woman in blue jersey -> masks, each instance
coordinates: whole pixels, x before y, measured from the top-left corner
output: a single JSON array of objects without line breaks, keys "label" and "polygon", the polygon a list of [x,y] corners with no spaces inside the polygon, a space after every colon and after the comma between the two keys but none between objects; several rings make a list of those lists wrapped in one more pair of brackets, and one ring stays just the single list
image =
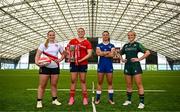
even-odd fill
[{"label": "woman in blue jersey", "polygon": [[113,87],[112,83],[113,77],[113,69],[112,58],[114,57],[115,49],[114,45],[109,42],[110,38],[109,33],[108,31],[104,31],[102,34],[103,42],[97,45],[96,50],[96,54],[101,57],[100,58],[98,64],[98,82],[97,86],[96,97],[95,104],[99,104],[100,102],[100,98],[102,90],[102,86],[104,77],[104,75],[106,75],[108,86],[109,100],[108,100],[110,104],[115,104],[113,100]]},{"label": "woman in blue jersey", "polygon": [[[138,107],[139,109],[143,109],[145,107],[144,102],[144,90],[142,82],[142,76],[141,78],[142,70],[140,65],[140,61],[144,59],[150,55],[150,54],[149,50],[148,50],[138,42],[135,41],[136,35],[136,33],[132,31],[128,32],[128,37],[129,43],[125,44],[121,50],[120,54],[122,55],[124,54],[126,55],[126,59],[123,59],[120,55],[121,61],[125,63],[124,71],[126,83],[127,91],[127,100],[122,104],[125,106],[131,104],[132,89],[133,83],[133,77],[135,81],[138,89],[139,99],[140,97],[140,102]],[[141,52],[145,54],[142,57],[138,58],[138,52]]]},{"label": "woman in blue jersey", "polygon": [[[64,53],[63,48],[59,43],[55,42],[55,32],[51,30],[47,33],[47,39],[45,43],[40,44],[40,45],[37,51],[35,58],[35,63],[40,67],[39,72],[39,83],[37,97],[37,108],[41,108],[43,107],[42,102],[42,100],[45,90],[47,84],[49,79],[50,79],[51,88],[52,100],[52,104],[58,105],[62,105],[61,104],[57,99],[57,86],[59,74],[59,62],[61,62],[64,58]],[[50,64],[46,65],[43,65],[45,64],[39,62],[39,58],[43,55],[43,57],[47,57],[51,59],[53,59]],[[58,59],[58,53],[62,54],[60,59]]]}]

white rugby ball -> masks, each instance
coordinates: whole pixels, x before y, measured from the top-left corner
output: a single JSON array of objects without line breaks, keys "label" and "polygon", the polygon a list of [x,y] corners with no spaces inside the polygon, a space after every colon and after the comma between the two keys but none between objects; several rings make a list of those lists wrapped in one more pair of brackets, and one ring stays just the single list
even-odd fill
[{"label": "white rugby ball", "polygon": [[50,59],[47,57],[42,57],[40,58],[39,58],[38,62],[44,65],[49,65],[51,63],[51,59]]}]

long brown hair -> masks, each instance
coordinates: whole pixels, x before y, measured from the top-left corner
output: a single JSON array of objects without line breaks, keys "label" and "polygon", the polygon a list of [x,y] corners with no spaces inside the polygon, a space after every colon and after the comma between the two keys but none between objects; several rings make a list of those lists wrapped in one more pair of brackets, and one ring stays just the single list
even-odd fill
[{"label": "long brown hair", "polygon": [[[45,42],[45,44],[44,44],[46,48],[48,47],[49,39],[47,38]],[[49,30],[47,34],[47,36],[48,38],[48,34],[51,32],[55,32],[53,30]]]}]

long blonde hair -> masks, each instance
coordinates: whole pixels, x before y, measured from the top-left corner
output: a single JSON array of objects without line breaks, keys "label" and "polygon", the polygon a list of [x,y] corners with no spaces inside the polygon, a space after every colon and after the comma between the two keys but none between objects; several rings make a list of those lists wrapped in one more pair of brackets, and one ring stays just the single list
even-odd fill
[{"label": "long blonde hair", "polygon": [[[45,42],[45,44],[44,44],[46,48],[48,47],[49,39],[47,38]],[[51,32],[55,32],[53,30],[49,30],[47,34],[47,36],[48,38],[48,34]]]}]

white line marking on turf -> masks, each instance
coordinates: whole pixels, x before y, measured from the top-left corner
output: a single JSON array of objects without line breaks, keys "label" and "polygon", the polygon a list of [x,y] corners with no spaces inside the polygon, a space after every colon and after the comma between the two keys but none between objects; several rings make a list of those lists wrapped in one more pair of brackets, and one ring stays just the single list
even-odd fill
[{"label": "white line marking on turf", "polygon": [[[94,98],[93,96],[92,98],[92,104],[93,112],[96,112],[96,107],[94,103]],[[95,92],[94,87],[94,82],[92,82],[92,92],[94,97],[94,92],[95,94],[94,90]]]},{"label": "white line marking on turf", "polygon": [[[143,90],[146,92],[166,92],[166,90]],[[25,90],[29,91],[37,91],[37,89],[31,88],[29,88]],[[71,89],[58,89],[58,91],[69,91]],[[126,92],[126,90],[113,90],[115,91]],[[76,89],[76,91],[83,91],[80,89]],[[94,91],[91,89],[87,89],[87,91]],[[46,89],[46,91],[50,91],[50,89]],[[101,90],[104,91],[109,91],[107,90]],[[137,90],[132,90],[135,91],[139,91]]]},{"label": "white line marking on turf", "polygon": [[92,82],[92,93],[94,94],[95,93],[94,86],[94,82]]},{"label": "white line marking on turf", "polygon": [[92,97],[92,102],[93,112],[96,112],[96,108],[94,102],[94,97]]}]

